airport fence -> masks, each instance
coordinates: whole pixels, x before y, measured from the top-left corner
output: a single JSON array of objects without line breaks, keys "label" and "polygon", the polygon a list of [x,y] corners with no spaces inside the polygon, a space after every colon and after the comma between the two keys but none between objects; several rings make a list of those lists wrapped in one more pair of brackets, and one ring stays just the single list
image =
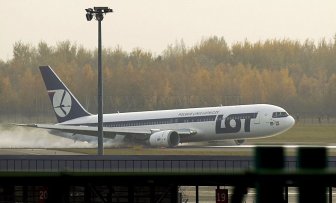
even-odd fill
[{"label": "airport fence", "polygon": [[222,172],[229,171],[231,172],[244,170],[253,168],[253,162],[250,160],[158,160],[133,160],[117,159],[119,160],[103,159],[96,160],[81,158],[83,159],[58,159],[56,157],[29,159],[24,158],[6,158],[0,157],[0,172],[19,172],[23,171],[32,172],[155,172]]},{"label": "airport fence", "polygon": [[[214,160],[214,156],[204,157],[202,159],[196,158],[199,156],[182,156],[184,159],[179,159],[175,157],[170,159],[165,158],[163,159],[154,158],[151,156],[141,156],[141,159],[131,159],[130,155],[125,158],[122,156],[104,156],[104,159],[98,156],[0,156],[0,172],[154,172],[152,173],[161,172],[196,172],[200,173],[205,172],[223,173],[227,172],[231,173],[244,171],[253,169],[254,165],[254,160],[251,158],[244,158],[239,157],[227,159],[219,158]],[[288,170],[294,169],[298,166],[298,162],[293,157],[289,157],[284,163],[285,169]],[[329,166],[336,169],[336,160],[329,161]]]},{"label": "airport fence", "polygon": [[256,202],[262,203],[275,202],[288,202],[288,187],[298,187],[299,197],[299,202],[327,202],[326,189],[329,188],[329,202],[332,202],[332,188],[336,183],[336,159],[327,155],[327,148],[321,147],[299,147],[296,157],[285,157],[284,147],[256,147],[255,157],[199,156],[192,155],[182,156],[156,156],[152,155],[134,156],[88,156],[84,155],[72,156],[0,156],[0,178],[13,184],[13,178],[21,178],[29,176],[26,180],[30,181],[29,177],[50,183],[53,178],[61,178],[59,184],[65,184],[61,181],[75,182],[86,178],[86,182],[97,180],[99,184],[114,181],[130,181],[129,184],[136,180],[155,183],[154,178],[157,184],[173,184],[177,185],[190,184],[200,185],[205,184],[233,186],[233,193],[231,197],[231,202],[242,202],[247,193],[249,187],[256,187]]}]

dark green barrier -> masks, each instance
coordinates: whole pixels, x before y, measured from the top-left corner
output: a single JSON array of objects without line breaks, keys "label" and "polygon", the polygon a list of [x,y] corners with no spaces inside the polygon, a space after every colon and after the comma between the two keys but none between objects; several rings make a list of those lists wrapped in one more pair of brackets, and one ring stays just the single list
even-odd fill
[{"label": "dark green barrier", "polygon": [[[262,173],[269,170],[282,172],[284,169],[284,149],[281,147],[257,147],[255,150],[255,165],[256,173]],[[265,178],[261,177],[259,181],[256,182],[256,189],[257,193],[256,197],[257,203],[267,203],[271,202],[276,203],[284,203],[284,186],[285,182],[281,180],[277,180]]]},{"label": "dark green barrier", "polygon": [[[311,173],[313,175],[318,172],[324,172],[327,167],[327,153],[326,148],[322,147],[302,147],[298,149],[298,163],[299,167],[298,171],[300,174],[300,171],[307,173]],[[325,183],[321,182],[318,183],[309,178],[304,179],[306,180],[302,180],[298,183],[299,189],[299,203],[313,202],[317,202],[322,203],[326,202],[326,187]]]}]

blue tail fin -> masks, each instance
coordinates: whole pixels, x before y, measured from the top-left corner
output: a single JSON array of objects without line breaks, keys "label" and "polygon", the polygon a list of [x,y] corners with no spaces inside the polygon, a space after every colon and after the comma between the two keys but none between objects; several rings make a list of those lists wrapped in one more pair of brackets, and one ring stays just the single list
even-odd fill
[{"label": "blue tail fin", "polygon": [[83,107],[73,95],[64,84],[53,70],[48,66],[40,66],[40,71],[43,78],[44,82],[56,116],[59,123],[63,122],[80,117],[92,115],[86,111]]}]

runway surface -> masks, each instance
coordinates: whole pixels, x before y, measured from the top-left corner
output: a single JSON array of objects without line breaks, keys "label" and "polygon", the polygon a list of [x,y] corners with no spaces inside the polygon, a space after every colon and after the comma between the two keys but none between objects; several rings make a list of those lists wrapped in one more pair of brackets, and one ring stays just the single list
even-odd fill
[{"label": "runway surface", "polygon": [[[285,151],[294,152],[297,148],[302,147],[326,147],[329,154],[336,155],[336,145],[325,146],[319,145],[242,145],[238,146],[182,146],[174,148],[162,148],[166,152],[181,152],[181,154],[186,153],[184,152],[197,153],[199,152],[206,156],[206,152],[219,152],[221,156],[223,151],[227,153],[230,152],[234,153],[237,152],[244,152],[243,156],[247,156],[246,154],[252,155],[255,147],[268,146],[278,146],[284,147]],[[0,155],[87,155],[92,153],[88,153],[82,152],[84,153],[76,152],[77,150],[72,148],[66,149],[56,149],[34,148],[0,148]],[[109,151],[127,150],[137,152],[141,154],[140,152],[143,151],[155,149],[161,149],[159,148],[145,148],[137,149],[124,147],[126,148],[107,148],[104,150]],[[95,149],[93,148],[88,149],[94,153]]]},{"label": "runway surface", "polygon": [[31,149],[13,148],[6,148],[4,149],[0,149],[0,155],[84,155],[86,154],[70,152],[58,150],[50,149]]}]

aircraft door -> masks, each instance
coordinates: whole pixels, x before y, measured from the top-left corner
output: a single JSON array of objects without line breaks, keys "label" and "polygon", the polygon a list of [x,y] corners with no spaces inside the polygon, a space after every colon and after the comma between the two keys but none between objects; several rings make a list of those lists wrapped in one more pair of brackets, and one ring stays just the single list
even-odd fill
[{"label": "aircraft door", "polygon": [[262,115],[261,116],[261,112],[257,112],[257,116],[254,120],[254,124],[260,124]]}]

